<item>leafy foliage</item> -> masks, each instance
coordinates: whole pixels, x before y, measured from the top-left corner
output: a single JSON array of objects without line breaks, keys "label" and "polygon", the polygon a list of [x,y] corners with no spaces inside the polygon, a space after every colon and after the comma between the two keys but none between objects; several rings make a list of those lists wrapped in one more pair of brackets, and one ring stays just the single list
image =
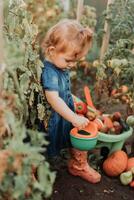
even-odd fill
[{"label": "leafy foliage", "polygon": [[[118,0],[111,4],[109,11],[104,13],[106,19],[110,25],[110,37],[109,46],[105,55],[103,64],[100,65],[98,73],[97,77],[102,79],[106,78],[111,80],[112,78],[112,83],[115,87],[119,87],[120,85],[124,84],[128,85],[129,89],[131,92],[131,98],[134,99],[134,95],[133,91],[134,85],[134,51],[133,53],[134,45],[134,16],[133,12],[134,0]],[[103,75],[100,75],[99,71],[101,71],[101,74],[103,70]]]},{"label": "leafy foliage", "polygon": [[[134,57],[132,49],[134,48],[134,28],[133,30],[134,24],[134,15],[132,11],[132,9],[134,5],[134,0],[124,1],[126,0],[117,0],[111,7],[111,33],[110,44],[107,54],[106,52],[105,60],[111,60],[115,59],[115,58],[119,60],[115,67],[113,67],[113,70],[117,76],[119,84],[120,84],[124,83],[129,85],[129,87],[133,92],[134,82]],[[123,62],[120,61],[122,60]]]},{"label": "leafy foliage", "polygon": [[[121,78],[125,77],[123,76],[125,75],[128,82],[128,84],[133,83],[131,75],[133,76],[133,72],[134,72],[133,68],[134,66],[133,53],[132,49],[134,48],[134,28],[133,30],[134,22],[134,15],[132,11],[132,9],[134,5],[134,1],[132,0],[127,1],[125,0],[117,0],[111,6],[111,8],[108,14],[108,18],[111,28],[110,39],[110,43],[109,48],[105,56],[105,61],[115,59],[115,58],[119,60],[122,59],[126,59],[127,61],[116,65],[121,67],[120,72],[121,70]],[[130,76],[130,72],[131,70],[131,74]]]},{"label": "leafy foliage", "polygon": [[27,0],[28,6],[28,10],[32,13],[33,19],[33,23],[37,24],[38,26],[38,32],[39,30],[38,37],[37,35],[39,41],[41,42],[47,30],[62,18],[63,18],[65,14],[64,15],[63,9],[61,5],[59,0],[37,0],[35,1],[31,0]]},{"label": "leafy foliage", "polygon": [[[0,166],[0,199],[8,199],[12,200],[19,199],[27,199],[33,199],[38,196],[39,200],[44,196],[49,196],[52,191],[52,185],[54,181],[55,177],[55,173],[50,172],[49,165],[45,159],[44,155],[45,149],[46,148],[42,147],[47,145],[47,141],[44,139],[44,135],[36,131],[32,130],[26,128],[25,124],[18,120],[15,114],[17,110],[15,103],[15,97],[12,93],[2,92],[0,99],[1,107],[0,106],[1,114],[0,118],[1,126],[1,142],[0,161],[1,159]],[[45,178],[41,181],[38,172],[39,168],[42,168],[40,175]],[[27,138],[27,135],[29,135],[29,142],[25,142]]]},{"label": "leafy foliage", "polygon": [[[93,30],[95,27],[97,22],[96,9],[94,7],[86,5],[84,5],[81,18],[80,22],[83,26],[92,28]],[[68,13],[69,17],[76,19],[76,11],[77,7],[76,9],[77,1],[75,0],[71,0],[70,5],[71,3],[70,8],[71,8],[69,14]]]},{"label": "leafy foliage", "polygon": [[[45,119],[45,108],[42,88],[40,82],[40,77],[42,69],[42,63],[39,58],[39,46],[37,42],[37,37],[39,33],[38,27],[34,22],[33,15],[29,10],[29,6],[32,1],[14,0],[10,1],[6,0],[4,3],[4,30],[6,58],[6,69],[4,77],[4,90],[1,94],[0,100],[1,104],[0,109],[1,113],[0,118],[1,143],[1,153],[4,159],[5,165],[0,165],[2,177],[0,187],[0,199],[5,199],[14,200],[20,199],[22,200],[26,198],[30,200],[35,199],[41,199],[50,196],[55,178],[55,173],[50,171],[49,166],[44,156],[48,142],[44,139],[44,133],[39,133],[37,130],[36,119]],[[21,169],[15,168],[12,160],[16,161],[18,155],[22,157],[21,162],[19,165]],[[10,165],[14,169],[10,170]],[[40,93],[40,99],[37,98]],[[4,154],[6,150],[8,153]]]}]

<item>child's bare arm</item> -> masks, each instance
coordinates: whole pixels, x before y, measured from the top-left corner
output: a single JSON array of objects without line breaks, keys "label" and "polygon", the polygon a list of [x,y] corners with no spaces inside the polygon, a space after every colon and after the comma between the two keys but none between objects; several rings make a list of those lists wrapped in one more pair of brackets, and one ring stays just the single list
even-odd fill
[{"label": "child's bare arm", "polygon": [[58,113],[65,119],[70,122],[76,127],[81,128],[83,128],[88,125],[89,121],[88,119],[82,116],[80,116],[73,112],[61,98],[59,97],[58,92],[54,91],[47,91],[46,89],[45,93],[47,100],[54,110]]}]

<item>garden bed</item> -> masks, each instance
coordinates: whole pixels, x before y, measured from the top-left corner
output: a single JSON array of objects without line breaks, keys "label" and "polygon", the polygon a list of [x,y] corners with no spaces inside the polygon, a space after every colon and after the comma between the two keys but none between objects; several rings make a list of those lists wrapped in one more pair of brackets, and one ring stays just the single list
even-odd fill
[{"label": "garden bed", "polygon": [[110,178],[106,176],[103,173],[102,177],[101,182],[97,184],[91,184],[85,181],[78,177],[73,176],[68,173],[67,168],[63,168],[65,169],[60,169],[57,174],[56,182],[55,183],[52,196],[49,200],[76,200],[74,199],[81,200],[108,200],[133,200],[134,190],[134,189],[129,187],[130,186],[122,186],[119,180],[119,178]]}]

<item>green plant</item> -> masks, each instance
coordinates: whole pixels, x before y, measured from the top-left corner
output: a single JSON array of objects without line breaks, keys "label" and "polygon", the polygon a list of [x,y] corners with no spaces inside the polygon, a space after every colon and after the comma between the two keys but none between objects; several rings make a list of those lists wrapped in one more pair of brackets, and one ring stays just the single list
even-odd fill
[{"label": "green plant", "polygon": [[[1,141],[0,148],[1,146],[0,157],[1,160],[0,165],[0,199],[8,199],[13,200],[26,199],[26,193],[27,195],[27,199],[42,199],[42,197],[47,197],[51,195],[52,190],[52,186],[55,179],[55,173],[51,172],[49,168],[49,165],[46,160],[43,154],[47,148],[45,146],[49,143],[44,139],[44,135],[35,130],[27,129],[24,122],[20,121],[16,116],[17,107],[15,100],[15,96],[12,92],[8,93],[3,91],[0,97],[0,119],[1,127],[0,125],[1,137]],[[28,140],[26,143],[27,137],[29,136]]]},{"label": "green plant", "polygon": [[[99,63],[99,67],[97,69],[97,80],[105,80],[109,83],[107,84],[110,89],[113,85],[118,88],[119,86],[124,84],[128,86],[129,88],[130,95],[132,100],[134,99],[134,95],[133,91],[134,85],[134,57],[133,53],[134,43],[134,32],[133,28],[134,24],[134,15],[132,9],[134,5],[134,0],[127,1],[125,0],[116,0],[118,1],[114,1],[114,3],[110,5],[109,10],[104,13],[105,18],[109,25],[110,29],[110,37],[109,44],[104,56],[103,62]],[[130,106],[133,111],[134,105],[134,104],[131,100]],[[100,38],[100,34],[98,34],[99,39]]]},{"label": "green plant", "polygon": [[60,2],[57,0],[35,0],[37,1],[30,0],[26,0],[27,4],[28,8],[27,6],[28,11],[30,11],[31,12],[33,17],[32,22],[36,24],[38,27],[38,33],[37,37],[39,41],[40,43],[44,37],[45,34],[48,29],[56,23],[62,18],[64,17],[64,14],[63,9]]},{"label": "green plant", "polygon": [[[55,178],[55,173],[51,172],[48,164],[45,158],[45,154],[47,142],[44,133],[38,133],[36,121],[38,119],[42,120],[47,118],[47,113],[44,99],[42,89],[40,82],[40,77],[42,69],[42,64],[39,58],[39,46],[37,42],[38,28],[33,22],[33,15],[28,9],[28,1],[18,0],[9,1],[7,0],[4,3],[4,34],[5,44],[6,60],[5,58],[6,67],[4,75],[4,88],[0,96],[0,120],[1,142],[0,146],[2,150],[0,151],[6,150],[13,153],[13,155],[8,156],[6,161],[8,165],[4,172],[5,174],[0,185],[0,199],[19,200],[27,199],[32,200],[36,199],[40,200],[44,197],[51,196],[52,188]],[[22,155],[21,173],[9,170],[9,166],[12,166],[13,160],[17,158],[12,156],[18,154]],[[33,167],[35,168],[34,173],[35,178],[33,182],[32,171]],[[39,101],[37,97],[40,97]]]}]

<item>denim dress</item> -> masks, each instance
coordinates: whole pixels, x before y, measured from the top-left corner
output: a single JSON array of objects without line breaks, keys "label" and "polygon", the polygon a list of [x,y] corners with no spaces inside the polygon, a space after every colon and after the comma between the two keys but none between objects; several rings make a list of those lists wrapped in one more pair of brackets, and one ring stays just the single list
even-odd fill
[{"label": "denim dress", "polygon": [[[54,64],[50,62],[45,60],[44,63],[44,67],[41,76],[41,81],[43,89],[44,90],[53,91],[57,91],[59,95],[72,111],[74,111],[74,105],[71,93],[70,86],[70,82],[69,71],[67,70],[63,70],[59,68],[57,68]],[[47,149],[48,155],[49,156],[55,156],[59,155],[61,149],[71,146],[69,133],[72,128],[73,128],[71,123],[70,122],[66,120],[51,108],[51,115],[49,119],[47,133],[49,141],[50,142]]]}]

